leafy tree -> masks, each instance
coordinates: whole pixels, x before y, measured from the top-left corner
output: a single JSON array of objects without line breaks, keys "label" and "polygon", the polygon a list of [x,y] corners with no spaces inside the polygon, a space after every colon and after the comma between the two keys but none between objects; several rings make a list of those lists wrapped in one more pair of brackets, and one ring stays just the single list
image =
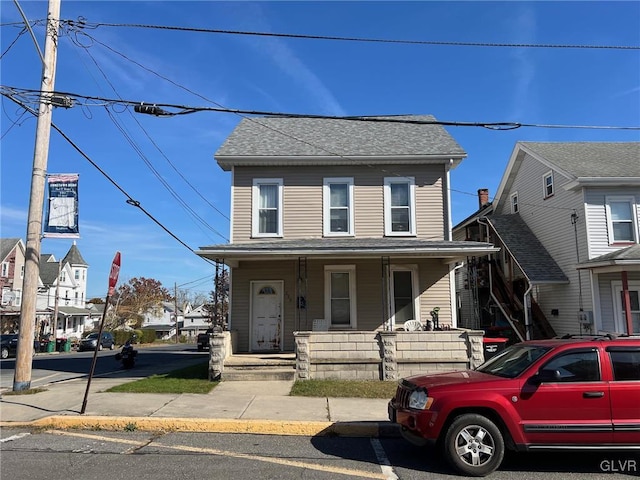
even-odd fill
[{"label": "leafy tree", "polygon": [[216,275],[214,278],[214,290],[210,292],[209,302],[204,305],[205,310],[208,312],[210,318],[210,322],[215,326],[225,327],[228,319],[229,303],[229,274],[227,269],[216,267]]},{"label": "leafy tree", "polygon": [[131,322],[135,324],[135,328],[139,328],[143,322],[145,314],[149,313],[158,315],[162,315],[163,305],[163,301],[172,301],[173,298],[168,290],[159,281],[142,277],[134,277],[127,283],[119,286],[112,297],[112,301],[116,306],[114,313],[117,321],[120,325]]}]

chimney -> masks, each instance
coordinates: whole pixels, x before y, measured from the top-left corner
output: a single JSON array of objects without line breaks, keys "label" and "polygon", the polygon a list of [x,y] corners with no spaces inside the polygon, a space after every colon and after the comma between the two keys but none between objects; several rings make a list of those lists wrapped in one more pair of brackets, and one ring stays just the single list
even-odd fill
[{"label": "chimney", "polygon": [[478,190],[478,194],[479,208],[481,209],[486,206],[489,202],[489,190],[485,188],[484,189],[480,189]]}]

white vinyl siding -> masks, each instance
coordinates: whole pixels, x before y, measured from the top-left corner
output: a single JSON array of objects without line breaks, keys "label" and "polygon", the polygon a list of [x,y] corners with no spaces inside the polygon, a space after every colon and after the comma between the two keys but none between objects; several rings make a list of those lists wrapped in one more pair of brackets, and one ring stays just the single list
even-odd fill
[{"label": "white vinyl siding", "polygon": [[416,232],[415,223],[415,179],[412,177],[386,177],[384,180],[384,202],[385,236],[415,236]]},{"label": "white vinyl siding", "polygon": [[252,237],[282,237],[283,233],[282,217],[283,215],[283,180],[279,178],[265,179],[267,178],[261,178],[253,180],[252,204]]},{"label": "white vinyl siding", "polygon": [[323,184],[323,232],[325,236],[354,236],[354,183],[352,177],[333,177],[331,178],[325,178]]},{"label": "white vinyl siding", "polygon": [[609,244],[622,243],[632,243],[637,242],[638,235],[637,233],[638,229],[636,221],[636,217],[634,201],[634,197],[630,196],[606,196],[606,203],[607,225]]}]

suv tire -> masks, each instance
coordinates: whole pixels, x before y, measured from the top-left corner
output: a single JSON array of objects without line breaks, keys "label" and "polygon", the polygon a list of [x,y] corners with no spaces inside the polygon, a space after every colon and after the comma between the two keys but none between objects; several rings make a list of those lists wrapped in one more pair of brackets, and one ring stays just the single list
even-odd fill
[{"label": "suv tire", "polygon": [[115,346],[115,345],[116,344],[112,343],[109,348],[111,349],[109,350],[114,350]]},{"label": "suv tire", "polygon": [[490,420],[484,416],[477,414],[464,414],[455,418],[446,433],[443,446],[445,458],[453,468],[464,475],[480,477],[488,475],[499,467],[504,457],[505,449],[503,435],[497,426]]},{"label": "suv tire", "polygon": [[2,347],[0,355],[2,359],[5,359],[9,357],[9,352],[8,348]]}]

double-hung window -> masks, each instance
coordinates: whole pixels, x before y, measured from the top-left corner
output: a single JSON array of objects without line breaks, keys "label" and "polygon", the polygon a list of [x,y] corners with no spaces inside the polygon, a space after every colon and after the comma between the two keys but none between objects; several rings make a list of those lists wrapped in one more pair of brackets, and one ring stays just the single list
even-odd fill
[{"label": "double-hung window", "polygon": [[9,275],[9,262],[2,262],[1,267],[0,277],[8,277]]},{"label": "double-hung window", "polygon": [[283,179],[271,178],[273,179],[254,179],[252,193],[252,237],[282,237],[283,233],[283,227],[282,223],[283,215]]},{"label": "double-hung window", "polygon": [[554,195],[554,185],[553,172],[549,170],[543,177],[543,198],[547,198]]},{"label": "double-hung window", "polygon": [[412,177],[386,177],[384,181],[385,232],[386,236],[404,236],[416,234],[415,215],[415,179]]},{"label": "double-hung window", "polygon": [[353,198],[354,182],[352,177],[341,177],[339,178],[325,178],[323,184],[323,228],[325,236],[354,236],[354,217]]},{"label": "double-hung window", "polygon": [[355,276],[356,272],[355,265],[327,265],[325,268],[325,318],[329,319],[331,327],[342,328],[356,328],[356,281]]},{"label": "double-hung window", "polygon": [[514,214],[519,212],[518,195],[517,191],[511,195],[510,200],[511,198],[511,213]]},{"label": "double-hung window", "polygon": [[637,232],[638,230],[634,205],[634,197],[630,196],[610,196],[606,198],[606,205],[607,223],[609,239],[609,244],[618,243],[631,243],[637,241]]}]

